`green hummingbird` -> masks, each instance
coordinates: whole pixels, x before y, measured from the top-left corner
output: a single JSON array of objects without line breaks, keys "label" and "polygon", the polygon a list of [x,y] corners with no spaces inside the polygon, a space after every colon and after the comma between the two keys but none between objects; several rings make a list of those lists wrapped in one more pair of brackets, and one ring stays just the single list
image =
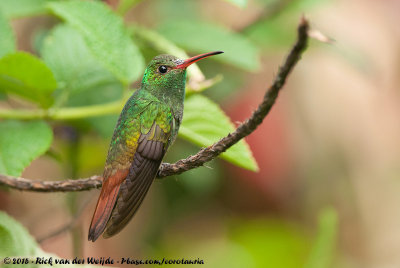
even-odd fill
[{"label": "green hummingbird", "polygon": [[203,54],[184,60],[171,55],[158,55],[150,62],[145,71],[140,89],[131,96],[123,108],[113,134],[103,174],[103,184],[89,230],[88,240],[93,242],[104,232],[103,237],[107,238],[116,234],[124,228],[137,211],[150,187],[158,171],[159,167],[166,152],[175,139],[182,121],[186,79],[186,70],[188,66],[204,58],[222,53],[222,50]]}]

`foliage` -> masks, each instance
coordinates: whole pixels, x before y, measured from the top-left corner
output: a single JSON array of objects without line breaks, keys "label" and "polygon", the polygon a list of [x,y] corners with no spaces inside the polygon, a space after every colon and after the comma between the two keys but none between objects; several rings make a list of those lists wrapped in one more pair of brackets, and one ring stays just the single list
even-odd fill
[{"label": "foliage", "polygon": [[[152,29],[123,20],[125,13],[136,6],[141,0],[120,0],[115,12],[104,1],[52,0],[0,0],[0,103],[0,174],[19,176],[32,161],[52,149],[51,154],[57,154],[81,163],[81,167],[71,167],[90,174],[104,161],[106,148],[123,104],[134,89],[131,85],[139,80],[147,61],[159,53],[169,53],[183,58],[188,56],[186,50],[191,54],[223,49],[226,53],[202,63],[204,71],[195,65],[188,69],[188,79],[201,85],[201,89],[214,88],[202,94],[188,87],[183,122],[178,136],[200,147],[208,146],[234,130],[234,125],[217,103],[210,96],[220,94],[224,97],[244,83],[242,72],[257,71],[260,67],[261,50],[270,45],[282,46],[293,40],[293,28],[287,20],[290,13],[290,22],[299,17],[293,12],[301,13],[303,7],[316,4],[316,0],[297,0],[285,10],[273,18],[263,17],[241,31],[234,31],[227,25],[220,24],[200,18],[193,19],[196,10],[183,14],[178,19],[158,19]],[[213,257],[211,261],[221,267],[230,258],[230,267],[262,267],[272,263],[277,267],[296,267],[296,263],[305,262],[309,251],[309,242],[301,232],[283,223],[262,220],[251,223],[242,223],[228,232],[229,236],[213,241],[203,241],[201,250]],[[0,255],[45,256],[28,232],[17,222],[5,214],[0,212]],[[336,218],[329,213],[321,218],[320,234],[308,260],[308,267],[326,267],[331,261],[335,238]],[[34,33],[34,53],[16,51],[16,35],[10,26],[16,18],[38,16],[53,17],[52,27],[41,29]],[[257,171],[258,166],[247,143],[243,140],[221,155],[223,159],[248,170]],[[187,174],[193,179],[184,181],[194,194],[201,194],[209,186],[201,184],[192,177],[200,177],[202,184],[214,184],[218,176],[210,176],[199,169]],[[248,0],[224,0],[227,5],[231,4],[242,9],[247,8]],[[205,80],[204,73],[208,76],[225,75],[224,85],[215,85],[218,79]],[[194,248],[186,248],[186,242],[181,250],[171,255],[176,256]],[[196,8],[196,1],[182,0],[190,8]],[[161,0],[160,9],[165,8],[173,0]],[[267,6],[276,0],[259,0]],[[223,93],[210,91],[225,87]],[[74,146],[81,141],[79,151]],[[288,251],[293,258],[285,258]],[[269,254],[266,264],[265,254]],[[71,143],[65,146],[65,140]],[[218,167],[211,172],[216,173]]]},{"label": "foliage", "polygon": [[[226,135],[234,130],[233,124],[229,120],[225,114],[219,109],[218,105],[202,95],[197,94],[188,97],[186,100],[186,104],[184,112],[185,115],[183,121],[182,127],[180,130],[181,136],[188,140],[189,140],[196,144],[201,145],[205,144],[210,145],[216,140]],[[256,163],[247,147],[248,146],[243,140],[231,147],[227,152],[222,154],[221,157],[239,166],[250,169],[254,171],[258,170]]]},{"label": "foliage", "polygon": [[0,57],[4,56],[6,54],[14,51],[15,49],[15,41],[11,26],[10,27],[9,23],[1,12],[0,13],[0,36],[3,36],[0,40]]},{"label": "foliage", "polygon": [[41,121],[24,122],[9,120],[0,122],[0,173],[16,176],[20,175],[26,166],[28,166],[32,160],[47,151],[51,144],[53,135],[51,129],[45,122]]},{"label": "foliage", "polygon": [[[133,35],[121,16],[113,12],[106,4],[95,1],[50,1],[40,0],[30,1],[18,0],[16,1],[2,1],[0,5],[0,32],[3,36],[0,47],[0,91],[7,96],[6,100],[21,98],[43,108],[28,110],[25,119],[44,119],[48,116],[54,120],[63,120],[63,116],[68,115],[67,107],[76,107],[73,113],[77,118],[69,123],[86,132],[92,130],[107,138],[111,135],[121,106],[117,105],[115,109],[105,115],[88,114],[86,108],[94,105],[106,105],[114,101],[124,102],[125,98],[123,92],[129,85],[140,77],[144,69],[144,56],[147,61],[151,58],[141,52],[147,49],[146,42],[154,43],[160,52],[178,51],[181,56],[186,55],[178,45],[195,52],[201,52],[220,49],[226,50],[226,54],[221,57],[222,62],[247,70],[253,70],[258,67],[259,57],[257,48],[244,37],[221,27],[217,27],[200,21],[179,29],[179,37],[172,29],[179,26],[173,21],[158,30],[161,35],[144,28],[140,28],[141,34]],[[200,146],[208,146],[234,129],[228,118],[217,105],[203,96],[191,96],[186,105],[187,115],[190,119],[183,122],[180,136]],[[61,18],[66,23],[59,23],[49,30],[38,32],[35,46],[41,58],[26,52],[15,52],[15,39],[7,19],[29,16],[34,16],[39,14],[53,14]],[[252,170],[257,170],[257,165],[248,146],[243,142],[224,153],[223,158],[239,166]],[[18,162],[18,168],[3,168],[3,172],[12,175],[21,175],[24,167],[50,147],[48,143],[39,150],[33,151],[25,150],[26,158]],[[190,32],[197,30],[199,39],[211,34],[214,38],[207,43],[199,44]],[[122,13],[135,5],[138,1],[122,1],[119,11]],[[199,106],[213,111],[208,118],[200,116],[200,112],[192,108]],[[6,110],[4,118],[18,119],[18,110]],[[190,77],[202,78],[201,71],[196,67],[188,72]],[[39,134],[29,140],[33,143],[40,144],[40,140],[52,140]],[[241,6],[247,1],[231,1]],[[30,122],[17,122],[21,127]],[[159,40],[168,46],[157,45]],[[23,145],[23,141],[12,144]],[[49,123],[41,122],[42,127]]]},{"label": "foliage", "polygon": [[334,257],[336,243],[338,219],[337,212],[332,208],[326,208],[320,213],[319,218],[319,223],[318,234],[310,255],[308,261],[305,266],[305,268],[311,268],[332,267],[332,264]]},{"label": "foliage", "polygon": [[[63,259],[57,256],[52,255],[42,251],[34,239],[24,227],[18,222],[3,212],[0,212],[0,249],[1,267],[7,268],[8,267],[15,267],[18,265],[13,263],[7,264],[3,264],[3,257],[11,257],[11,263],[13,258],[21,255],[21,259],[28,258],[28,264],[20,264],[21,266],[29,268],[40,268],[49,267],[49,264],[36,264],[36,258],[38,257],[46,259],[52,257],[53,263],[52,267],[64,268],[69,267],[76,267],[72,264],[55,264],[55,259]],[[98,267],[93,265],[79,265],[79,267]],[[101,267],[107,267],[106,265]]]},{"label": "foliage", "polygon": [[8,54],[0,59],[0,91],[21,96],[26,99],[36,102],[44,107],[49,107],[53,102],[52,92],[57,88],[57,83],[51,71],[41,60],[30,54],[23,52],[15,52],[17,53]]},{"label": "foliage", "polygon": [[[166,37],[186,49],[200,53],[201,53],[223,49],[225,53],[215,59],[247,71],[256,70],[259,66],[259,55],[258,50],[248,39],[237,33],[234,33],[223,27],[211,23],[195,21],[191,21],[173,20],[163,24],[159,27],[159,31]],[[240,52],[240,56],[236,54]]]}]

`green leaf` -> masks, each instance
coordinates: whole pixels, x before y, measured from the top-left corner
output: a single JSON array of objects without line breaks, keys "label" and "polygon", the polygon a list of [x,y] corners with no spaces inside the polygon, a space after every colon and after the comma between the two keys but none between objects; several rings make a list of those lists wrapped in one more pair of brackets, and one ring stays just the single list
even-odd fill
[{"label": "green leaf", "polygon": [[40,51],[42,57],[45,62],[53,72],[59,86],[59,88],[67,90],[71,93],[74,93],[109,82],[118,82],[112,74],[101,66],[95,58],[91,54],[81,34],[73,28],[64,24],[56,27],[48,34]]},{"label": "green leaf", "polygon": [[143,0],[120,0],[118,5],[117,10],[119,14],[124,14],[130,9]]},{"label": "green leaf", "polygon": [[33,256],[36,250],[36,243],[24,227],[12,218],[5,213],[0,210],[0,256],[1,258],[0,263],[3,264],[3,257],[18,256]]},{"label": "green leaf", "polygon": [[242,8],[246,7],[247,3],[247,0],[224,0],[231,3],[241,8]]},{"label": "green leaf", "polygon": [[319,216],[319,225],[317,238],[311,251],[308,261],[304,268],[324,268],[333,267],[333,259],[335,250],[337,233],[337,228],[338,222],[337,215],[336,211],[332,208],[326,208]]},{"label": "green leaf", "polygon": [[[54,73],[60,88],[59,97],[67,96],[70,99],[66,100],[67,106],[75,107],[99,104],[120,99],[122,96],[123,86],[110,72],[100,65],[90,52],[88,47],[80,33],[70,26],[65,24],[55,27],[47,36],[41,49],[41,54],[44,60]],[[102,136],[107,137],[111,136],[118,117],[114,115],[85,119],[84,121],[94,127]]]},{"label": "green leaf", "polygon": [[46,7],[45,9],[46,4],[55,0],[0,0],[0,8],[3,12],[8,18],[16,18],[30,16],[46,14],[47,12]]},{"label": "green leaf", "polygon": [[[311,9],[330,2],[332,0],[294,0],[282,5],[284,6],[273,16],[267,16],[263,19],[251,25],[245,29],[244,34],[253,41],[265,50],[268,49],[275,54],[275,49],[290,46],[296,38],[296,31],[294,31],[298,24],[299,19],[304,12],[310,12]],[[265,5],[265,9],[268,9],[274,6],[281,5],[282,1],[276,0],[259,0]]]},{"label": "green leaf", "polygon": [[40,104],[44,107],[48,107],[53,103],[52,92],[56,89],[57,84],[51,71],[41,60],[30,54],[23,52],[18,52],[7,55],[0,60],[0,91],[15,94],[32,101],[38,102]]},{"label": "green leaf", "polygon": [[295,29],[298,22],[298,16],[294,15],[291,13],[285,13],[278,16],[263,20],[249,27],[245,32],[246,36],[258,44],[264,49],[273,49],[286,47],[292,44],[295,39],[296,35]]},{"label": "green leaf", "polygon": [[[199,94],[195,94],[186,98],[183,121],[178,134],[183,138],[203,147],[208,146],[218,141],[229,133],[234,131],[234,126],[230,121],[230,120],[220,108],[219,106],[207,98]],[[254,171],[258,171],[258,166],[247,143],[243,140],[242,140],[220,155],[222,158],[240,167]]]},{"label": "green leaf", "polygon": [[[23,225],[22,225],[17,221],[9,216],[4,212],[0,211],[0,259],[1,267],[4,268],[18,267],[35,268],[42,268],[53,267],[59,268],[78,267],[77,265],[72,264],[72,259],[65,259],[70,261],[71,264],[55,264],[55,259],[62,260],[66,260],[53,254],[49,254],[40,249],[36,242]],[[30,258],[28,263],[24,264],[3,264],[3,257],[14,257],[16,256],[23,258]],[[36,264],[36,257],[42,258],[45,260],[52,258],[52,264]],[[108,267],[109,266],[99,266],[89,265],[79,265],[79,267]]]},{"label": "green leaf", "polygon": [[228,236],[235,242],[241,246],[251,255],[251,259],[256,263],[253,267],[288,268],[301,268],[306,261],[311,244],[306,232],[302,231],[302,227],[296,224],[292,221],[285,221],[278,219],[256,218],[258,219],[250,219],[233,221],[232,226],[228,232]]},{"label": "green leaf", "polygon": [[240,34],[231,31],[221,26],[204,22],[184,20],[166,22],[159,26],[159,30],[163,35],[183,48],[200,53],[208,52],[218,50],[223,50],[225,53],[212,58],[214,59],[232,65],[245,70],[252,71],[258,69],[260,64],[259,59],[259,51],[248,39]]},{"label": "green leaf", "polygon": [[0,37],[1,35],[0,42],[0,58],[4,56],[4,55],[15,51],[15,39],[13,31],[9,23],[0,10]]},{"label": "green leaf", "polygon": [[122,18],[115,14],[105,5],[99,2],[75,1],[64,1],[66,2],[51,3],[49,6],[54,13],[64,19],[81,33],[93,55],[100,63],[117,77],[121,81],[126,84],[135,80],[142,74],[144,67],[144,60],[138,49],[134,44],[129,35],[123,23]]},{"label": "green leaf", "polygon": [[[89,105],[93,105],[111,102],[121,99],[123,94],[123,89],[121,85],[117,83],[105,83],[85,90],[77,93],[70,96],[70,98],[66,104],[71,107],[76,107]],[[108,115],[104,116],[83,119],[84,123],[91,126],[102,136],[106,138],[110,138],[112,134],[118,118],[118,115]]]},{"label": "green leaf", "polygon": [[51,128],[43,121],[22,122],[20,121],[9,120],[0,122],[0,174],[4,174],[12,176],[20,176],[25,168],[31,163],[31,161],[38,157],[47,151],[51,144],[53,136]]}]

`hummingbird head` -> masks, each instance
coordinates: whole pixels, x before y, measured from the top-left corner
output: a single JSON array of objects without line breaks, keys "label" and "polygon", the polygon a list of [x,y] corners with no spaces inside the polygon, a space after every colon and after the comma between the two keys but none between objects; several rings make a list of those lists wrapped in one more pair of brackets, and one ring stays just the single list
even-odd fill
[{"label": "hummingbird head", "polygon": [[146,69],[144,75],[142,82],[142,86],[155,90],[181,89],[184,90],[186,79],[186,71],[187,67],[196,62],[207,57],[223,53],[221,50],[213,52],[201,54],[185,60],[180,59],[174,56],[165,54],[156,56],[149,64]]}]

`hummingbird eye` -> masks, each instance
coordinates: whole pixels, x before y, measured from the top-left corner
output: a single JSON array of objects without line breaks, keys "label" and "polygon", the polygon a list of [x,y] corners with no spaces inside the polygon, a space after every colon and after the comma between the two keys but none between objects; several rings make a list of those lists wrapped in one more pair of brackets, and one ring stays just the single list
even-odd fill
[{"label": "hummingbird eye", "polygon": [[161,65],[160,67],[159,65],[158,71],[163,74],[167,72],[168,70],[168,69],[165,65]]}]

